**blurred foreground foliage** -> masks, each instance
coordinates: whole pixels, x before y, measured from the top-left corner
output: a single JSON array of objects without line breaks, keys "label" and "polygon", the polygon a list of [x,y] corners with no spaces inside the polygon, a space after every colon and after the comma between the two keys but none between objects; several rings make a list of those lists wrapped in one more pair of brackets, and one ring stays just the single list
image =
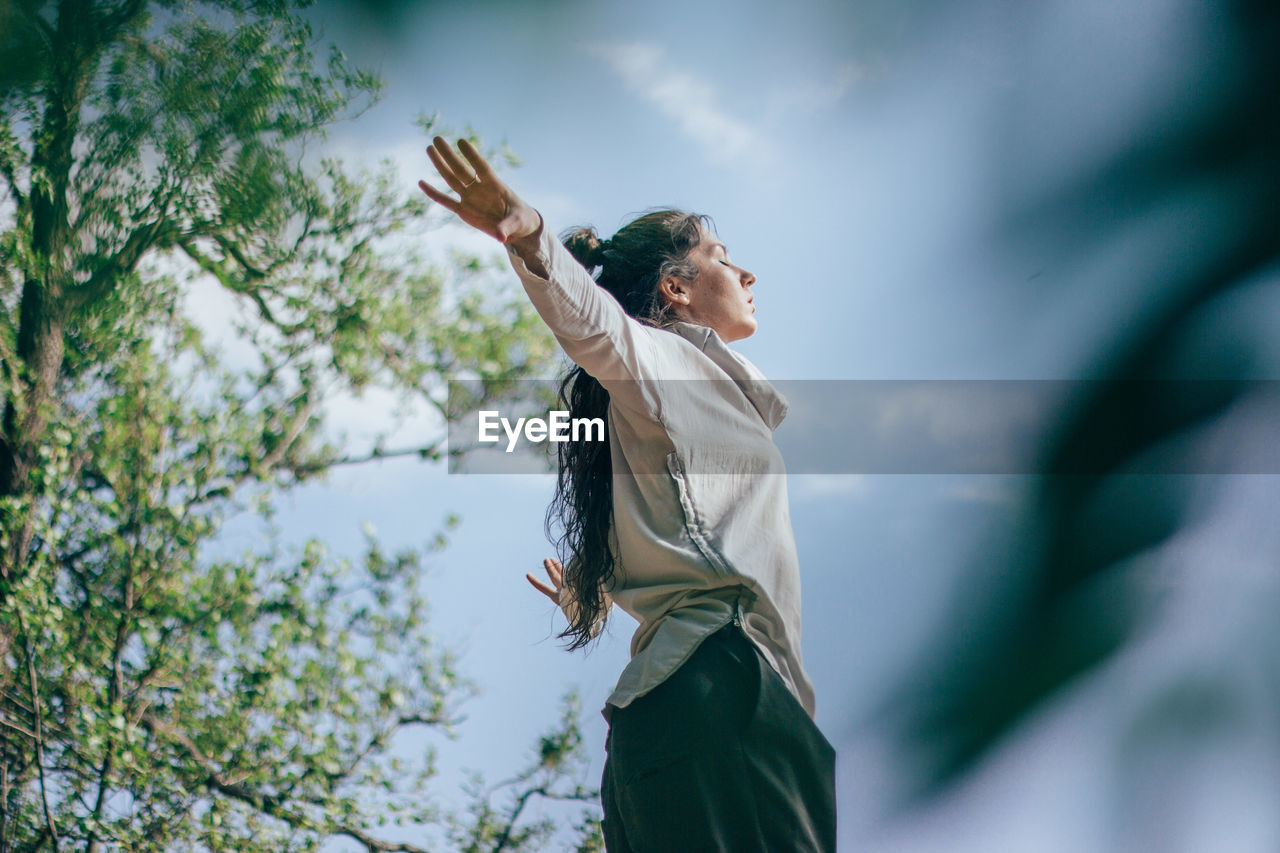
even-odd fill
[{"label": "blurred foreground foliage", "polygon": [[[968,4],[970,19],[999,22],[997,44],[1020,82],[996,100],[991,147],[1000,154],[995,250],[1087,291],[1099,277],[1130,299],[1125,316],[1097,318],[1115,326],[1110,339],[1090,353],[1084,392],[1065,402],[1051,433],[1041,437],[1039,469],[1010,521],[974,558],[928,651],[877,716],[892,737],[910,803],[921,804],[978,776],[982,762],[1091,679],[1123,680],[1131,729],[1117,740],[1115,791],[1139,802],[1134,778],[1163,793],[1153,811],[1118,807],[1102,821],[1122,826],[1147,849],[1175,849],[1169,828],[1189,820],[1193,802],[1171,796],[1179,783],[1194,793],[1197,773],[1196,750],[1223,732],[1265,719],[1270,738],[1276,737],[1279,635],[1271,607],[1277,589],[1275,552],[1254,553],[1266,570],[1256,575],[1238,550],[1274,540],[1275,519],[1266,519],[1233,549],[1173,572],[1165,550],[1191,534],[1234,475],[1273,474],[1277,433],[1275,320],[1280,267],[1280,8],[1248,0],[1211,4],[1174,0],[1125,8],[1095,3],[1073,18],[1065,2],[1025,11],[978,1]],[[1232,594],[1253,617],[1232,625],[1209,600],[1187,600],[1186,593],[1243,582]],[[1134,661],[1163,643],[1167,665],[1137,685]],[[1095,112],[1112,117],[1103,134],[1089,119]],[[1218,830],[1240,817],[1228,808]],[[1188,394],[1199,379],[1212,393]]]},{"label": "blurred foreground foliage", "polygon": [[[324,440],[324,405],[379,386],[439,412],[446,377],[461,373],[495,389],[546,364],[552,345],[522,301],[496,287],[486,266],[464,258],[435,267],[420,254],[429,224],[426,206],[390,170],[353,173],[339,162],[310,156],[326,126],[357,114],[375,98],[380,82],[333,51],[322,57],[300,9],[285,1],[15,0],[0,11],[0,473],[0,851],[95,850],[524,850],[545,841],[551,826],[529,821],[526,805],[543,797],[589,801],[594,794],[571,783],[581,761],[574,703],[526,770],[496,788],[476,788],[476,808],[464,815],[446,815],[427,791],[437,739],[450,734],[469,686],[427,631],[422,559],[444,543],[444,532],[423,535],[426,547],[388,554],[369,531],[359,559],[335,557],[320,540],[285,548],[272,521],[272,497],[338,466],[401,454],[436,460],[443,452],[443,425],[419,447],[352,449]],[[217,295],[240,306],[234,360],[207,343],[192,316]],[[213,542],[229,518],[260,514],[265,539],[235,556]],[[580,834],[587,850],[599,833],[587,809]]]}]

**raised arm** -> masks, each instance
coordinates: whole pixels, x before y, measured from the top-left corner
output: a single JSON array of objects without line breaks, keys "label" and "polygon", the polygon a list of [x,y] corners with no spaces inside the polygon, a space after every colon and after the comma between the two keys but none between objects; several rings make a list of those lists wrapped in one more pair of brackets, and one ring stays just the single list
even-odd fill
[{"label": "raised arm", "polygon": [[436,136],[427,153],[444,182],[460,197],[456,199],[421,180],[418,184],[427,196],[456,214],[461,220],[505,244],[513,266],[537,311],[553,332],[568,356],[598,379],[618,399],[619,395],[649,407],[654,402],[634,380],[654,378],[646,371],[652,341],[644,327],[626,314],[615,298],[596,285],[588,273],[545,228],[540,214],[500,180],[477,150],[467,140],[459,140],[460,157],[444,139]]}]

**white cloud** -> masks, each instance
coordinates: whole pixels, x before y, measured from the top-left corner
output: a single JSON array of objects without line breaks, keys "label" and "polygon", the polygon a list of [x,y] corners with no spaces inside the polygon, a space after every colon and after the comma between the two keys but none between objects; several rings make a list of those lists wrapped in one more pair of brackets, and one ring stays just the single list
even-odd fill
[{"label": "white cloud", "polygon": [[809,500],[821,500],[829,498],[866,498],[872,489],[872,482],[869,476],[864,474],[793,474],[788,476],[788,490],[793,500],[798,503]]},{"label": "white cloud", "polygon": [[852,61],[846,61],[830,77],[818,80],[798,80],[774,87],[769,93],[770,115],[778,115],[784,113],[813,112],[830,108],[840,102],[853,87],[870,76],[868,69]]},{"label": "white cloud", "polygon": [[1008,476],[998,475],[962,476],[958,479],[948,478],[940,481],[940,493],[942,497],[958,501],[1000,505],[1012,505],[1019,495],[1019,490],[1024,484],[1024,478],[1018,477],[1011,480]]},{"label": "white cloud", "polygon": [[764,137],[749,123],[731,115],[718,105],[715,89],[710,83],[689,72],[675,69],[670,61],[664,59],[661,48],[646,43],[592,45],[588,50],[607,61],[631,91],[653,104],[663,113],[675,121],[683,133],[703,148],[708,158],[717,163],[767,158],[769,147]]}]

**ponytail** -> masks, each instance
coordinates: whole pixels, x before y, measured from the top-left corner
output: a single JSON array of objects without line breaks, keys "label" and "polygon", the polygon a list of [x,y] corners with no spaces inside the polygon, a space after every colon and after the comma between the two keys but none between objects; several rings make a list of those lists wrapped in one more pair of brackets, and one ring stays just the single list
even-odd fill
[{"label": "ponytail", "polygon": [[[564,571],[563,582],[574,605],[565,609],[570,624],[559,637],[569,640],[569,650],[582,648],[600,633],[608,613],[606,593],[612,587],[619,562],[609,543],[613,519],[611,455],[608,442],[574,441],[557,444],[558,477],[555,495],[546,515],[546,531],[556,544]],[[669,275],[691,282],[698,272],[688,255],[711,226],[709,217],[664,208],[643,214],[620,229],[611,239],[601,240],[593,227],[580,227],[564,232],[560,237],[569,253],[593,275],[597,284],[614,296],[629,315],[648,326],[665,327],[676,320],[669,304],[660,296],[659,283]],[[562,380],[558,400],[573,418],[606,418],[610,396],[600,383],[582,368],[574,366]]]}]

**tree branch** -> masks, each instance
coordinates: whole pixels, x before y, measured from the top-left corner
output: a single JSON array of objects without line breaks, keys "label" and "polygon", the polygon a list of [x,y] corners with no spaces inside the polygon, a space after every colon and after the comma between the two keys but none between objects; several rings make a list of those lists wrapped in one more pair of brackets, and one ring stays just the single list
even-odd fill
[{"label": "tree branch", "polygon": [[[345,768],[333,773],[325,773],[327,786],[331,791],[338,782],[351,776],[362,761],[374,752],[382,747],[391,736],[401,729],[411,725],[456,725],[458,718],[451,718],[442,714],[414,715],[402,715],[382,731],[374,734],[369,741],[352,759]],[[292,792],[298,785],[303,783],[313,774],[314,768],[309,768],[291,784],[286,793]]]},{"label": "tree branch", "polygon": [[[0,726],[4,726],[13,730],[35,742],[36,738],[35,733],[17,724],[10,721],[3,716],[0,716]],[[3,808],[3,803],[0,801],[0,808]]]},{"label": "tree branch", "polygon": [[59,841],[56,827],[49,803],[46,778],[44,768],[44,743],[41,704],[39,698],[38,683],[30,637],[23,612],[19,609],[17,613],[20,630],[23,636],[24,653],[26,658],[33,711],[35,759],[40,788],[41,801],[45,823],[51,842],[53,853],[58,853]]},{"label": "tree branch", "polygon": [[[367,454],[349,455],[328,460],[305,462],[294,462],[282,461],[276,469],[290,472],[297,478],[314,475],[338,466],[365,464],[372,461],[411,456],[417,456],[421,459],[435,461],[440,459],[443,440],[417,447],[389,450],[375,448]],[[223,479],[189,500],[188,505],[193,506],[228,497],[234,489],[258,473],[267,474],[271,470],[261,471],[260,466],[246,464],[243,469],[230,473]]]},{"label": "tree branch", "polygon": [[98,268],[85,283],[71,289],[65,297],[68,310],[77,311],[101,299],[118,281],[120,277],[133,271],[144,254],[154,246],[162,243],[172,226],[167,223],[162,212],[161,216],[134,229],[118,252]]},{"label": "tree branch", "polygon": [[267,278],[268,273],[253,265],[235,243],[218,232],[210,235],[224,253],[234,259],[241,267],[245,273],[247,281],[259,281]]},{"label": "tree branch", "polygon": [[[8,853],[9,846],[8,841],[8,806],[10,789],[9,770],[7,763],[0,763],[0,853]],[[3,722],[3,717],[0,717],[0,722]]]},{"label": "tree branch", "polygon": [[143,714],[141,724],[156,736],[167,738],[184,750],[206,775],[203,782],[208,788],[252,807],[269,816],[283,821],[296,828],[333,835],[345,835],[364,845],[370,853],[430,853],[428,849],[405,843],[383,841],[369,835],[357,827],[336,823],[326,829],[316,827],[311,820],[287,807],[288,797],[284,794],[265,794],[240,783],[228,779],[188,736],[150,714]]},{"label": "tree branch", "polygon": [[25,202],[25,196],[18,182],[12,161],[8,158],[0,158],[0,174],[4,177],[17,206],[20,209]]},{"label": "tree branch", "polygon": [[264,467],[268,471],[276,469],[292,448],[303,431],[317,407],[317,401],[310,401],[301,406],[290,420],[277,445],[260,460],[258,465]]},{"label": "tree branch", "polygon": [[495,843],[491,853],[499,853],[507,847],[516,824],[529,799],[536,794],[545,794],[545,788],[537,787],[526,790],[518,797],[516,803],[509,812],[501,834]]},{"label": "tree branch", "polygon": [[389,450],[375,448],[367,454],[343,456],[323,463],[299,464],[287,466],[288,470],[296,474],[314,474],[335,466],[361,464],[376,460],[388,459],[415,455],[423,459],[438,460],[440,456],[440,448],[444,441],[438,441],[431,444],[418,447]]},{"label": "tree branch", "polygon": [[24,16],[35,31],[40,37],[47,52],[52,53],[53,49],[53,40],[55,33],[52,25],[26,4],[19,3],[15,6]]},{"label": "tree branch", "polygon": [[[262,319],[288,337],[299,334],[307,328],[305,323],[289,324],[277,319],[256,286],[249,281],[239,279],[223,264],[200,251],[196,246],[193,238],[187,234],[181,234],[175,237],[175,243],[203,270],[215,276],[220,283],[229,290],[247,297],[254,303]],[[250,271],[249,279],[254,278]]]},{"label": "tree branch", "polygon": [[45,841],[49,836],[48,827],[41,827],[40,833],[32,840],[17,849],[14,853],[39,853],[44,846]]},{"label": "tree branch", "polygon": [[[115,714],[123,688],[122,655],[129,632],[129,625],[134,603],[134,572],[137,561],[136,553],[139,546],[140,532],[136,532],[123,583],[121,607],[112,649],[110,681],[108,691],[108,706]],[[112,756],[115,745],[113,733],[107,741],[98,775],[96,799],[91,814],[91,827],[86,844],[86,853],[95,853],[98,847],[96,826],[104,808],[113,766]]]},{"label": "tree branch", "polygon": [[426,848],[422,848],[403,842],[389,842],[376,839],[353,827],[344,826],[335,831],[335,835],[345,835],[364,845],[369,853],[431,853]]},{"label": "tree branch", "polygon": [[112,12],[102,15],[97,24],[97,28],[102,35],[104,42],[114,40],[118,33],[139,15],[146,6],[145,0],[126,0]]}]

